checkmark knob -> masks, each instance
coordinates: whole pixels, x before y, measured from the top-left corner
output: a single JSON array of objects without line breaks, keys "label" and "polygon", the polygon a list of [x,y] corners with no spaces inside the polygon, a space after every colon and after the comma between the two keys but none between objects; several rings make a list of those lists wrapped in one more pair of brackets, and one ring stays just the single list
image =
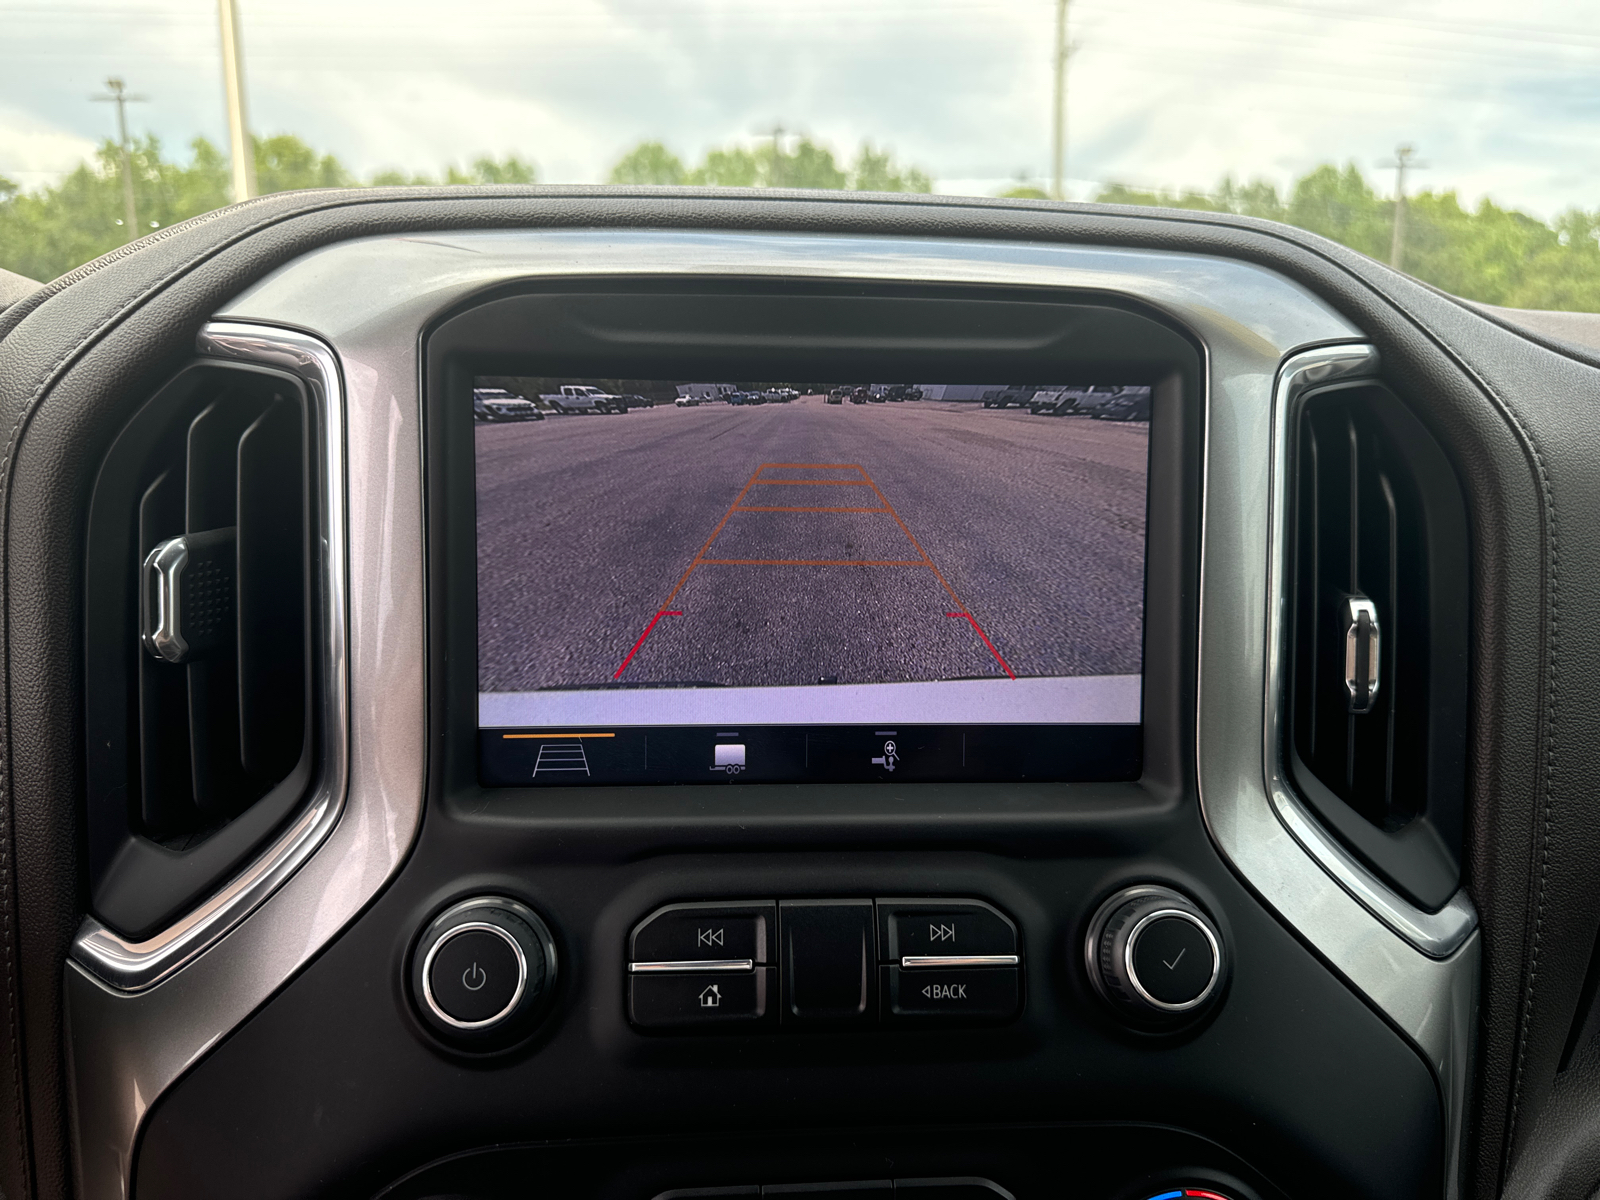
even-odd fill
[{"label": "checkmark knob", "polygon": [[1095,991],[1132,1023],[1146,1027],[1171,1026],[1192,1020],[1217,1003],[1228,963],[1222,933],[1214,920],[1195,900],[1171,887],[1149,884],[1124,889],[1102,903],[1091,923],[1085,946],[1085,964]]}]

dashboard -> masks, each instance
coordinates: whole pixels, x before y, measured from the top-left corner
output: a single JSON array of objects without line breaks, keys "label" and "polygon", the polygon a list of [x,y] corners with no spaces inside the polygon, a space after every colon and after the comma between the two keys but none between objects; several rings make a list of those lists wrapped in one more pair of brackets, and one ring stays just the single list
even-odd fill
[{"label": "dashboard", "polygon": [[1444,296],[1317,239],[1256,221],[1087,206],[508,188],[482,199],[406,192],[255,200],[0,309],[0,378],[25,430],[7,476],[11,918],[19,1138],[8,1195],[682,1198],[748,1195],[1144,1200],[1587,1195],[1595,1044],[1598,825],[1580,803],[1596,712],[1587,687],[1596,485],[1593,352]]}]

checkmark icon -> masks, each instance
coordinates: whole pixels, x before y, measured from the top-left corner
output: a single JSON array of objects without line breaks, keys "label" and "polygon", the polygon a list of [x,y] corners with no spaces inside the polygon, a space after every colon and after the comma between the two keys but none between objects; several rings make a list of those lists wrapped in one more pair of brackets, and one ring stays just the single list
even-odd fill
[{"label": "checkmark icon", "polygon": [[1187,948],[1183,947],[1179,952],[1175,958],[1169,962],[1163,959],[1163,965],[1170,970],[1175,969],[1178,964],[1186,952]]}]

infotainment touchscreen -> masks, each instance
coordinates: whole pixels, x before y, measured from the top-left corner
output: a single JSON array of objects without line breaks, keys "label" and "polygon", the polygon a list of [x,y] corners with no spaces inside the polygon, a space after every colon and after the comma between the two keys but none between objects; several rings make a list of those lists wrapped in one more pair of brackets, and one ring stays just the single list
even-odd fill
[{"label": "infotainment touchscreen", "polygon": [[996,383],[640,380],[478,377],[472,397],[476,465],[480,780],[486,785],[551,786],[726,782],[1112,780],[1139,776],[1151,387],[1124,382]]}]

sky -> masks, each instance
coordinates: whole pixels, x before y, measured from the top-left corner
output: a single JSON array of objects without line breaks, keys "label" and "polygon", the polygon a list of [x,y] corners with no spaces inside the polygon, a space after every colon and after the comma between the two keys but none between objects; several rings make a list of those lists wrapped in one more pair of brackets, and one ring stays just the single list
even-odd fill
[{"label": "sky", "polygon": [[[659,140],[691,163],[711,147],[752,142],[776,126],[813,137],[846,159],[866,139],[932,174],[938,191],[984,195],[1049,177],[1055,0],[239,0],[250,122],[256,134],[295,133],[364,177],[385,168],[434,173],[484,154],[532,159],[545,183],[603,182],[615,161],[640,140]],[[1354,162],[1386,190],[1395,182],[1380,165],[1408,142],[1424,165],[1411,188],[1455,189],[1468,205],[1486,197],[1547,219],[1567,207],[1600,208],[1600,0],[1075,0],[1069,3],[1067,193],[1084,200],[1112,181],[1148,188],[1213,188],[1225,174],[1285,184],[1322,162]],[[54,183],[116,130],[113,106],[90,100],[114,74],[146,100],[128,107],[132,133],[154,133],[180,155],[197,134],[227,148],[216,0],[0,0],[0,174],[29,189]]]}]

